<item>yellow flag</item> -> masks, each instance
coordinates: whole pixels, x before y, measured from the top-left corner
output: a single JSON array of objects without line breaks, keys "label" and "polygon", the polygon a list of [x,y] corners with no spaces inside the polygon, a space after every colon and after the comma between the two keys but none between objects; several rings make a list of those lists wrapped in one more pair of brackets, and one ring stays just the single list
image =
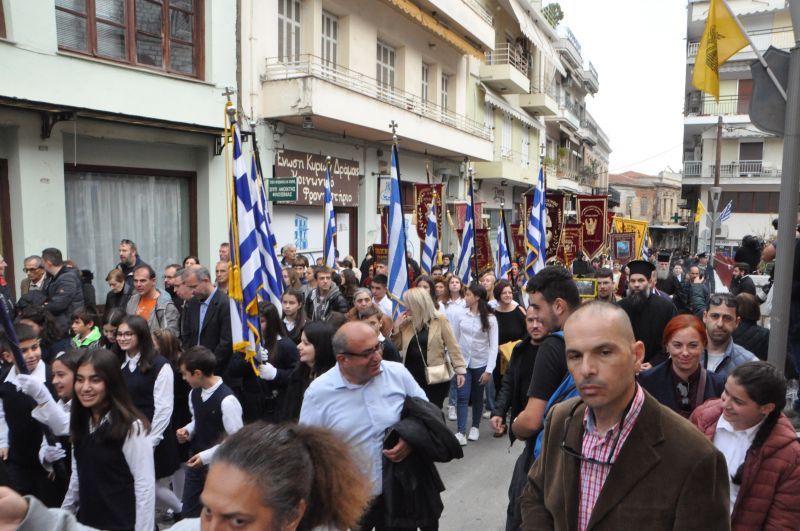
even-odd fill
[{"label": "yellow flag", "polygon": [[693,75],[693,84],[695,88],[714,96],[717,102],[719,101],[719,67],[740,50],[748,44],[748,40],[739,27],[733,15],[721,0],[710,0],[707,22],[698,48]]},{"label": "yellow flag", "polygon": [[706,210],[702,202],[698,199],[698,201],[695,218],[693,222],[698,223],[701,221],[702,217],[706,212]]}]

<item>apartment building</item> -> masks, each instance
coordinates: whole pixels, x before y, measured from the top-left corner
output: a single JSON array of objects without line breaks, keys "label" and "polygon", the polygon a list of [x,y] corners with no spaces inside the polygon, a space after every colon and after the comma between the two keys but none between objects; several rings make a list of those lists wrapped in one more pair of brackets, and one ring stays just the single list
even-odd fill
[{"label": "apartment building", "polygon": [[0,4],[0,218],[2,252],[9,265],[5,276],[18,286],[24,258],[52,245],[59,248],[81,268],[93,271],[98,301],[104,301],[107,272],[118,262],[117,246],[121,238],[131,239],[139,245],[140,256],[157,270],[190,254],[198,254],[204,263],[211,263],[220,242],[227,240],[225,165],[217,147],[223,127],[224,88],[236,86],[236,4],[233,0],[111,1],[102,2],[3,0]]},{"label": "apartment building", "polygon": [[[723,124],[721,139],[720,184],[722,191],[719,210],[732,200],[733,212],[731,218],[718,229],[716,243],[719,248],[734,249],[744,236],[750,233],[765,238],[775,235],[770,223],[777,215],[782,169],[783,139],[757,129],[748,117],[753,85],[749,65],[756,58],[749,46],[743,49],[720,67],[720,101],[695,90],[691,82],[697,51],[702,35],[709,5],[709,1],[689,1],[688,5],[687,36],[686,97],[684,112],[683,198],[693,210],[699,198],[710,212],[709,188],[713,185],[716,162],[717,117],[722,116]],[[794,44],[792,26],[787,3],[781,0],[735,0],[728,2],[758,49],[763,52],[770,46],[788,51]],[[707,250],[710,243],[710,216],[704,216],[699,225],[699,232],[690,224],[698,250]]]}]

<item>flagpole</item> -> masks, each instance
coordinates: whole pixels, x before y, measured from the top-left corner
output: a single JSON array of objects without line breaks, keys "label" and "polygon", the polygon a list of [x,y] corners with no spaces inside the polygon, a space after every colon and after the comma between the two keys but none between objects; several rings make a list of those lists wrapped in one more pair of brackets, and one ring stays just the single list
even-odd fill
[{"label": "flagpole", "polygon": [[473,244],[472,248],[473,270],[473,280],[477,281],[479,277],[477,254],[477,237],[478,221],[475,214],[474,182],[474,167],[467,160],[469,177],[470,193],[470,200],[471,202],[470,207],[472,211],[473,221]]},{"label": "flagpole", "polygon": [[753,51],[760,63],[765,69],[769,77],[782,97],[784,101],[787,101],[787,93],[766,61],[761,53],[756,47],[740,21],[731,8],[727,0],[721,0],[724,6],[726,7]]}]

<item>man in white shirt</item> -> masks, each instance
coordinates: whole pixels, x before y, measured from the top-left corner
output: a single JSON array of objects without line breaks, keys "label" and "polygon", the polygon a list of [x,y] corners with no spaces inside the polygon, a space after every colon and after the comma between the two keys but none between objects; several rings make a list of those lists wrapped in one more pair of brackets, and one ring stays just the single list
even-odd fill
[{"label": "man in white shirt", "polygon": [[387,295],[387,286],[388,280],[386,276],[382,274],[376,274],[372,279],[370,287],[373,297],[373,302],[380,308],[382,312],[391,317],[392,317],[392,302]]}]

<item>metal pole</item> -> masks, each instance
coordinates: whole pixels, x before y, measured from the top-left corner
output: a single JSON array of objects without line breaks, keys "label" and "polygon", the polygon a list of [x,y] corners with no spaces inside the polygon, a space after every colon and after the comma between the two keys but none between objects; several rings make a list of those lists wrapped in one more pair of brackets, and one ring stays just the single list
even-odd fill
[{"label": "metal pole", "polygon": [[711,207],[711,230],[710,239],[709,262],[709,266],[712,272],[712,280],[713,276],[715,257],[717,210],[717,201],[714,196],[714,190],[718,189],[720,185],[721,155],[721,142],[723,119],[721,115],[718,117],[716,141],[715,167],[714,176],[714,188],[712,188],[710,205]]},{"label": "metal pole", "polygon": [[773,302],[770,317],[770,337],[768,355],[768,361],[780,370],[784,370],[788,336],[792,280],[794,275],[793,266],[796,242],[796,220],[798,209],[798,195],[800,187],[797,176],[800,171],[800,122],[797,118],[800,114],[800,46],[800,0],[791,0],[790,9],[796,45],[791,51],[790,59],[788,95],[786,107],[782,173],[779,204],[779,220],[776,261],[775,266],[775,283],[773,287]]}]

